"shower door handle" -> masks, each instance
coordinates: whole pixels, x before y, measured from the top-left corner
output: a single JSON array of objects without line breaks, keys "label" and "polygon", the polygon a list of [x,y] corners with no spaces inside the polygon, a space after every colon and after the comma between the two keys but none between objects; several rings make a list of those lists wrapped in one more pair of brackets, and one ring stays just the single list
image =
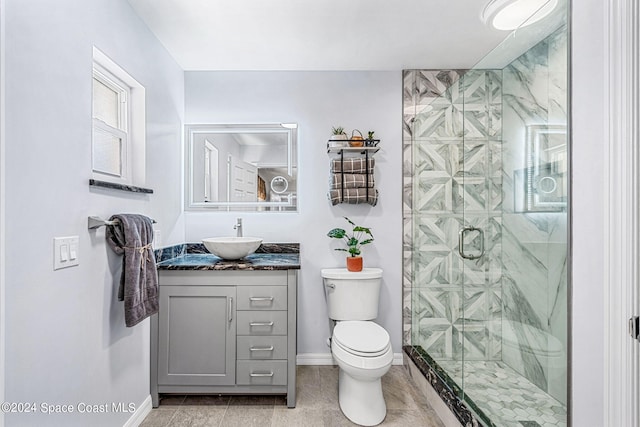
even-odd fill
[{"label": "shower door handle", "polygon": [[[472,227],[465,227],[459,231],[459,253],[461,257],[466,259],[473,260],[481,258],[484,254],[484,233],[482,229],[470,226]],[[475,231],[479,233],[480,237],[480,250],[479,254],[466,254],[464,248],[464,237],[466,233]]]}]

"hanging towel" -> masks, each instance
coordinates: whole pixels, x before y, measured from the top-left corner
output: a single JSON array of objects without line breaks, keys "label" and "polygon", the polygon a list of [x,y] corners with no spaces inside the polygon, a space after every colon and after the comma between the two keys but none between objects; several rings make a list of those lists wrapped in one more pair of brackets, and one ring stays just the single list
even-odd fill
[{"label": "hanging towel", "polygon": [[329,190],[328,197],[332,204],[335,205],[339,203],[356,204],[368,203],[375,207],[378,200],[378,191],[373,188],[368,189],[368,198],[367,196],[367,188],[353,188],[344,190],[344,198],[342,198],[342,190]]},{"label": "hanging towel", "polygon": [[153,231],[152,220],[146,216],[135,214],[118,214],[111,217],[110,221],[117,221],[117,224],[106,228],[106,238],[109,245],[116,254],[123,255],[123,264],[118,295],[119,301],[124,301],[125,317],[125,325],[130,328],[158,311],[158,280],[154,253],[151,245],[153,238]]},{"label": "hanging towel", "polygon": [[375,163],[375,159],[371,158],[367,160],[363,158],[345,158],[344,160],[338,159],[333,159],[331,165],[331,172],[336,173],[342,172],[347,173],[361,174],[368,173],[372,175]]},{"label": "hanging towel", "polygon": [[342,174],[339,173],[335,174],[331,174],[330,181],[330,189],[342,189],[342,183],[344,177],[344,189],[353,188],[363,188],[367,187],[367,181],[370,188],[374,187],[374,178],[373,174],[368,174],[368,182],[367,179],[367,174],[358,174],[348,173]]}]

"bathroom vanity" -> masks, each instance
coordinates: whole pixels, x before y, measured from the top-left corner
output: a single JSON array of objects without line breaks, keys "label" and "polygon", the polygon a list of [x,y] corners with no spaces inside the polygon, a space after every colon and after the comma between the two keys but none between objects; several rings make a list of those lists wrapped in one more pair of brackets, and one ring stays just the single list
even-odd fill
[{"label": "bathroom vanity", "polygon": [[299,244],[263,245],[255,253],[237,261],[226,261],[208,253],[200,244],[187,245],[178,255],[158,262],[160,310],[151,320],[151,393],[153,406],[158,407],[160,393],[188,394],[287,394],[287,407],[295,407],[296,361],[297,272],[300,268]]}]

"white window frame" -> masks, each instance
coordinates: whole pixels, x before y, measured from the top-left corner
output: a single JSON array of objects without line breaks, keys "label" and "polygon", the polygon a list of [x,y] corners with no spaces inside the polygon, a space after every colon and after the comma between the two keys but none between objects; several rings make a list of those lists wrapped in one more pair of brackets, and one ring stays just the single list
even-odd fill
[{"label": "white window frame", "polygon": [[[117,129],[93,117],[93,98],[92,101],[92,152],[91,167],[93,179],[126,185],[145,186],[145,142],[146,136],[145,113],[145,88],[122,68],[94,46],[93,51],[93,62],[92,83],[96,79],[118,93],[119,100],[119,123]],[[120,175],[94,170],[95,150],[93,139],[93,133],[97,130],[118,137],[122,141],[120,169]]]},{"label": "white window frame", "polygon": [[130,163],[131,155],[131,145],[128,132],[129,112],[130,87],[122,82],[115,76],[98,64],[94,63],[93,70],[93,80],[97,81],[113,91],[117,94],[118,111],[117,123],[115,127],[95,117],[95,111],[92,115],[93,119],[93,143],[95,143],[95,135],[96,131],[104,133],[117,138],[120,142],[120,156],[119,173],[114,174],[109,172],[96,169],[96,159],[95,144],[92,149],[92,168],[94,175],[106,175],[106,179],[114,179],[130,183],[131,171]]}]

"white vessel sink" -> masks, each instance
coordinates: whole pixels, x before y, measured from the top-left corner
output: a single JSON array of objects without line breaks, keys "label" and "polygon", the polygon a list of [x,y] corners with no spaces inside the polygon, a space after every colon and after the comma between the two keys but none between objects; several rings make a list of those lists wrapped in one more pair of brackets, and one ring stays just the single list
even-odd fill
[{"label": "white vessel sink", "polygon": [[262,242],[263,239],[251,237],[216,237],[214,238],[206,238],[202,240],[203,243],[209,252],[221,258],[228,260],[236,260],[242,258],[255,252]]}]

